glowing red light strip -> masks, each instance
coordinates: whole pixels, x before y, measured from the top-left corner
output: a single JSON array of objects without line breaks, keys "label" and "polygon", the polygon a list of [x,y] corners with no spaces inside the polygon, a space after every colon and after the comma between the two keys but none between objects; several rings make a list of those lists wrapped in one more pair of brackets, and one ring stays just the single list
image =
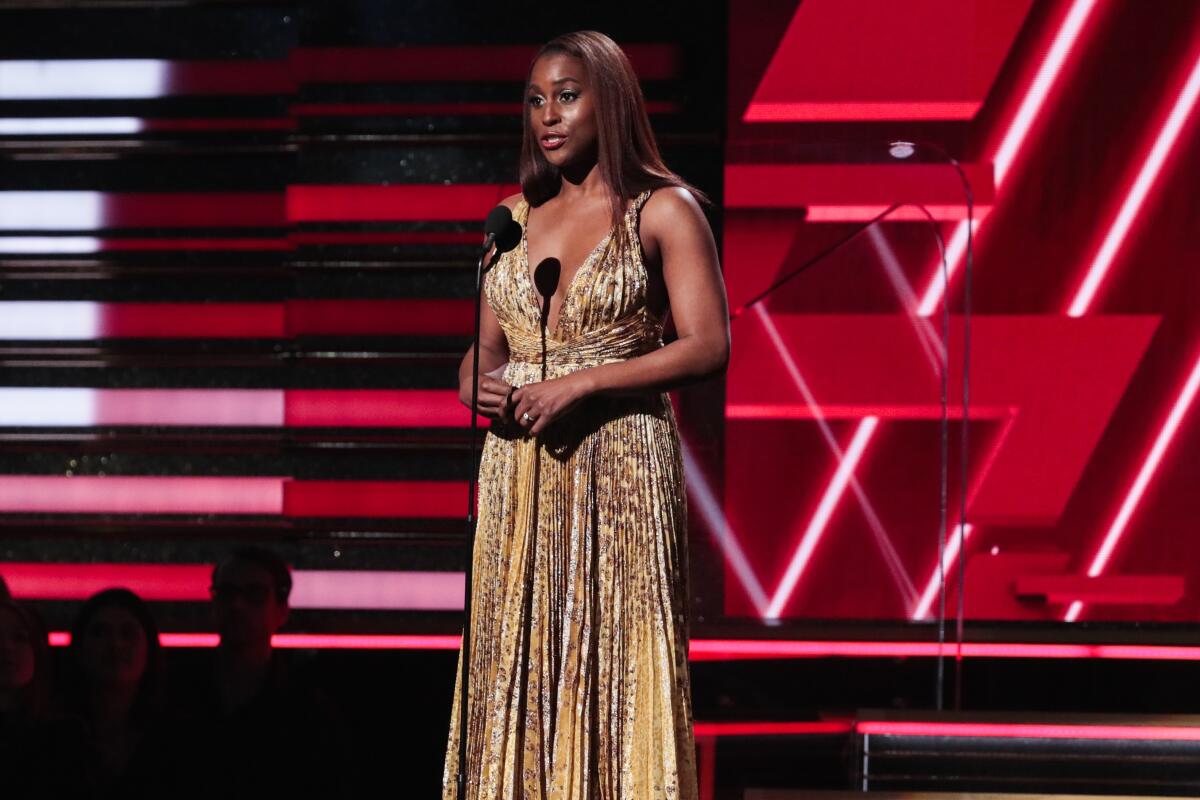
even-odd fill
[{"label": "glowing red light strip", "polygon": [[[939,420],[942,413],[942,406],[932,404],[922,405],[900,404],[891,405],[875,404],[852,405],[840,404],[814,406],[808,403],[731,403],[726,406],[726,419],[759,419],[826,420],[845,419],[858,420],[866,416],[874,416],[883,419],[918,420]],[[971,419],[1007,420],[1013,416],[1015,410],[1009,406],[971,406]],[[962,419],[962,406],[950,405],[946,411],[951,419]]]},{"label": "glowing red light strip", "polygon": [[1189,76],[1176,96],[1135,179],[1128,189],[1127,194],[1109,228],[1067,310],[1068,316],[1079,317],[1086,313],[1144,204],[1146,198],[1161,172],[1163,166],[1178,140],[1181,130],[1194,109],[1200,94],[1200,51],[1191,64]]},{"label": "glowing red light strip", "polygon": [[[697,661],[720,660],[849,657],[858,658],[935,657],[939,654],[939,643],[926,641],[843,641],[692,639],[689,658]],[[988,658],[1068,659],[1156,660],[1188,661],[1200,660],[1200,646],[1104,645],[1100,644],[967,642],[963,644],[963,657]],[[957,655],[957,643],[944,643],[940,650],[941,655]]]},{"label": "glowing red light strip", "polygon": [[698,721],[694,723],[694,735],[699,736],[762,736],[785,735],[834,735],[850,733],[854,727],[852,720],[831,720],[826,721],[740,721],[702,722]]},{"label": "glowing red light strip", "polygon": [[[948,575],[950,566],[958,557],[960,550],[960,539],[958,534],[960,527],[962,531],[962,542],[961,546],[965,546],[967,540],[973,531],[974,526],[968,524],[963,526],[955,526],[953,530],[949,532],[943,551],[942,568],[941,574]],[[941,584],[939,572],[935,569],[911,615],[912,620],[920,620],[925,618],[929,613],[934,601],[938,596],[938,590]]]},{"label": "glowing red light strip", "polygon": [[681,437],[681,452],[690,499],[695,508],[704,519],[722,551],[723,557],[760,615],[764,613],[767,603],[766,594],[741,546],[739,539],[728,519],[722,511],[720,504],[704,475],[704,471],[694,457],[687,441]]},{"label": "glowing red light strip", "polygon": [[[365,635],[343,634],[278,634],[271,638],[274,647],[284,649],[418,649],[457,650],[461,645],[461,637],[452,635]],[[163,647],[182,648],[210,648],[218,646],[219,640],[217,633],[160,633],[160,643]],[[49,642],[52,646],[69,646],[71,638],[70,633],[64,631],[50,633]]]},{"label": "glowing red light strip", "polygon": [[[942,264],[940,257],[935,266],[933,275],[922,298],[917,310],[918,315],[924,317],[931,316],[937,309],[947,288],[948,283],[953,280],[958,265],[966,251],[968,226],[965,220],[956,225],[946,245],[946,275],[944,279],[941,273]],[[974,231],[978,231],[980,221],[975,219],[973,227]]]},{"label": "glowing red light strip", "polygon": [[[1040,66],[1026,90],[1016,112],[1008,123],[999,145],[990,159],[994,167],[994,181],[997,194],[1042,110],[1050,93],[1062,72],[1097,4],[1095,0],[1075,0],[1060,24]],[[947,270],[949,279],[953,279],[966,248],[966,221],[957,224],[947,247]],[[942,284],[939,261],[922,299],[919,313],[925,316],[931,315],[940,302],[945,288]]]},{"label": "glowing red light strip", "polygon": [[[890,641],[886,642],[856,641],[691,639],[689,657],[693,661],[760,659],[850,657],[859,658],[934,657],[938,654],[937,642]],[[1178,661],[1200,661],[1200,646],[1118,645],[1036,643],[975,643],[963,644],[963,657],[975,658],[1082,659]],[[457,650],[462,642],[456,635],[325,634],[277,634],[273,639],[275,647],[306,649],[426,649]],[[214,648],[219,641],[216,633],[161,633],[160,641],[164,647]],[[52,646],[67,646],[70,642],[70,633],[61,631],[50,633],[49,642]],[[942,647],[944,655],[954,655],[957,645],[949,642]]]},{"label": "glowing red light strip", "polygon": [[[1190,374],[1174,402],[1122,503],[1088,569],[1087,574],[1092,577],[1100,575],[1106,567],[1145,491],[1200,388],[1200,354],[1192,364]],[[1070,623],[1077,620],[1084,606],[1077,600],[1069,607],[1064,619]]]},{"label": "glowing red light strip", "polygon": [[977,101],[937,101],[883,102],[753,102],[742,116],[744,122],[770,122],[875,120],[971,120],[982,105]]},{"label": "glowing red light strip", "polygon": [[856,468],[879,422],[878,417],[865,417],[859,424],[841,460],[805,530],[800,543],[792,557],[766,611],[766,618],[778,618],[810,560],[814,551],[851,479]]},{"label": "glowing red light strip", "polygon": [[[958,527],[956,524],[943,551],[943,566],[940,575],[935,563],[918,604],[913,610],[910,618],[914,620],[924,619],[929,613],[941,582],[942,575],[948,575],[951,567],[960,555],[960,546],[957,535]],[[977,470],[973,483],[968,492],[966,504],[969,509],[1007,440],[1016,420],[1016,409],[1009,408],[1006,416],[1006,420],[982,465]],[[963,531],[963,546],[974,530],[974,526],[967,524]]]},{"label": "glowing red light strip", "polygon": [[[212,564],[64,563],[8,562],[0,566],[0,572],[15,598],[65,601],[82,600],[101,590],[116,586],[126,587],[150,602],[208,602]],[[380,570],[316,570],[298,569],[293,571],[294,584],[289,604],[296,609],[457,610],[462,608],[463,576],[462,572],[447,572]]]},{"label": "glowing red light strip", "polygon": [[[859,205],[844,204],[840,205],[813,205],[807,206],[806,222],[861,222],[870,220],[881,214],[889,206],[885,204],[875,205]],[[956,205],[940,204],[924,206],[934,219],[948,221],[961,220],[966,217],[966,202]],[[925,222],[928,218],[922,209],[905,206],[888,215],[887,220],[891,222]],[[975,219],[982,219],[990,210],[990,206],[975,206]]]},{"label": "glowing red light strip", "polygon": [[1200,741],[1200,726],[1112,725],[1016,723],[974,723],[883,721],[860,721],[855,727],[860,734],[889,735],[1004,738],[1093,739]]},{"label": "glowing red light strip", "polygon": [[0,512],[128,514],[132,513],[215,514],[254,514],[279,515],[282,511],[286,476],[101,476],[7,475],[0,483]]},{"label": "glowing red light strip", "polygon": [[999,145],[991,159],[995,168],[995,180],[997,188],[1001,185],[1017,157],[1047,98],[1097,4],[1095,0],[1076,0],[1066,14],[1041,65],[1029,86]]},{"label": "glowing red light strip", "polygon": [[[852,464],[846,474],[846,480],[832,497],[827,489],[826,497],[830,502],[825,518],[806,532],[770,606],[780,610],[787,602],[831,514],[847,485],[852,489],[872,531],[883,558],[907,605],[915,600],[916,590],[903,564],[867,495],[855,477]],[[839,463],[839,471],[834,477],[835,484],[847,458],[826,421],[821,407],[809,387],[773,320],[762,304],[756,304],[753,308],[796,388],[802,396],[831,452]],[[760,605],[756,607],[763,618],[777,616],[769,609]],[[818,509],[818,517],[826,503],[824,499]],[[867,416],[877,422],[877,417]]]}]

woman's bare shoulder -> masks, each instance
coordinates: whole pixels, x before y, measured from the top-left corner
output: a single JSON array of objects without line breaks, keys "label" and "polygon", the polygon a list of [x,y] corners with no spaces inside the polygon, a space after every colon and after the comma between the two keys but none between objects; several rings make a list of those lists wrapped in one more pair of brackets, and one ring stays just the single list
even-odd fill
[{"label": "woman's bare shoulder", "polygon": [[697,226],[708,227],[707,219],[699,203],[689,190],[681,186],[663,186],[653,190],[645,202],[641,214],[644,229],[652,235],[677,229],[682,225],[686,227]]}]

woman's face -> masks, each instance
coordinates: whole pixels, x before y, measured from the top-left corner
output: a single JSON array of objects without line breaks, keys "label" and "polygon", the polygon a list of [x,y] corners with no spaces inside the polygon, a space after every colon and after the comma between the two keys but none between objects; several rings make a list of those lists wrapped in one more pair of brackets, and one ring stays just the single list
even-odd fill
[{"label": "woman's face", "polygon": [[33,681],[35,665],[34,647],[29,631],[20,617],[10,609],[0,609],[0,690],[11,691],[22,689]]},{"label": "woman's face", "polygon": [[91,683],[102,685],[138,683],[146,670],[148,645],[144,629],[133,614],[127,609],[117,606],[107,606],[102,608],[92,617],[84,631],[81,652],[82,668]]},{"label": "woman's face", "polygon": [[543,55],[534,64],[527,93],[531,126],[543,156],[551,163],[560,167],[581,159],[594,159],[598,142],[598,132],[595,115],[594,97],[582,62],[575,57],[560,53]]}]

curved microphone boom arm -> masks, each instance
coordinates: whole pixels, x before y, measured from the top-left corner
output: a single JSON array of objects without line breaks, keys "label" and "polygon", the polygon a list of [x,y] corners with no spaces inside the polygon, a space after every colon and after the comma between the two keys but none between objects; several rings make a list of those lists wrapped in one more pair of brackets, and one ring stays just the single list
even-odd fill
[{"label": "curved microphone boom arm", "polygon": [[[949,265],[946,244],[936,219],[925,205],[918,203],[893,203],[881,212],[858,226],[848,234],[787,272],[731,312],[730,320],[736,319],[752,306],[764,300],[800,274],[816,266],[902,207],[915,207],[921,212],[937,243],[942,281],[942,304],[940,458],[940,514],[937,549],[937,569],[939,596],[937,636],[938,648],[935,694],[935,705],[938,711],[944,707],[946,610],[945,550],[948,539],[948,493],[949,417],[948,413],[949,375]],[[974,202],[971,184],[960,163],[939,145],[931,142],[892,141],[888,146],[889,156],[904,160],[925,147],[934,152],[954,169],[962,185],[966,211],[966,254],[963,299],[964,332],[963,359],[962,433],[961,437],[958,536],[958,558],[956,626],[956,664],[954,690],[954,707],[960,709],[962,692],[962,649],[964,630],[964,611],[966,503],[968,453],[970,362],[970,306],[974,253]]]},{"label": "curved microphone boom arm", "polygon": [[[962,309],[963,320],[962,432],[960,437],[959,516],[956,528],[957,542],[957,569],[955,682],[954,687],[954,709],[960,709],[962,698],[962,654],[964,635],[965,601],[965,547],[968,466],[971,334],[970,330],[974,251],[974,201],[972,187],[959,161],[938,144],[929,140],[907,141],[900,140],[889,143],[889,154],[898,159],[908,158],[920,149],[932,150],[954,169],[961,183],[966,205],[966,239],[964,283]],[[944,693],[944,658],[946,586],[944,558],[945,532],[939,536],[938,557],[939,591],[937,709],[942,710]],[[943,253],[943,326],[948,329],[949,305],[949,280]],[[944,352],[943,375],[949,370],[949,347]]]}]

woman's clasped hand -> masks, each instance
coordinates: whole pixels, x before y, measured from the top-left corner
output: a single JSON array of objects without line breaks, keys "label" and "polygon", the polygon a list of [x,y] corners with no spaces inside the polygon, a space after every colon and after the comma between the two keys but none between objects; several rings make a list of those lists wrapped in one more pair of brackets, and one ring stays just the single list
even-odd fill
[{"label": "woman's clasped hand", "polygon": [[[592,392],[590,380],[580,372],[520,386],[512,386],[497,376],[499,371],[480,374],[476,410],[482,416],[508,424],[512,423],[534,434],[539,434],[549,425],[567,414]],[[470,397],[463,397],[464,404],[469,405]]]},{"label": "woman's clasped hand", "polygon": [[576,372],[559,377],[527,384],[518,388],[512,393],[511,402],[505,410],[517,424],[535,434],[539,434],[549,425],[564,416],[592,392],[591,383],[583,372]]}]

